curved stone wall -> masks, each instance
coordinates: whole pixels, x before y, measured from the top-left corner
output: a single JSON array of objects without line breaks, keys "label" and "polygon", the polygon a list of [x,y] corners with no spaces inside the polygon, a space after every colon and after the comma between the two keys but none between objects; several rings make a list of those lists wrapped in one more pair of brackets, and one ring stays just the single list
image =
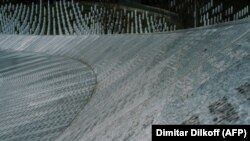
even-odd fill
[{"label": "curved stone wall", "polygon": [[12,52],[0,51],[0,80],[0,136],[0,141],[15,140],[21,141],[48,140],[54,140],[67,127],[68,127],[79,112],[86,104],[92,95],[96,82],[96,78],[91,68],[85,64],[74,60],[40,54],[23,52]]},{"label": "curved stone wall", "polygon": [[[0,35],[0,49],[5,50],[25,51],[49,54],[53,56],[59,56],[63,58],[70,58],[83,62],[87,62],[94,70],[97,76],[97,80],[98,84],[93,95],[72,123],[57,139],[58,141],[63,140],[80,140],[93,141],[102,140],[106,141],[115,140],[151,140],[151,124],[249,124],[250,111],[249,94],[249,86],[250,70],[249,66],[250,42],[250,25],[249,20],[246,20],[202,28],[180,31],[169,33],[153,34],[131,35],[110,35],[100,36],[96,35],[84,36],[30,36]],[[19,75],[9,75],[9,77],[16,77]],[[12,71],[18,71],[14,69]]]}]

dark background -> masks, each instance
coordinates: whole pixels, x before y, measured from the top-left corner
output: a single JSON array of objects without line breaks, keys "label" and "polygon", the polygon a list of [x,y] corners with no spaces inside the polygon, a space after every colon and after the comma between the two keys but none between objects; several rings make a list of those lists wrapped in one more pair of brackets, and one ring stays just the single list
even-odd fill
[{"label": "dark background", "polygon": [[[126,6],[139,9],[150,10],[149,7],[152,7],[151,11],[155,10],[160,13],[164,14],[165,13],[158,9],[163,9],[171,12],[178,15],[177,19],[176,17],[172,18],[172,21],[174,21],[178,28],[189,28],[199,26],[204,26],[204,22],[200,23],[199,20],[202,20],[203,15],[199,13],[200,9],[205,6],[208,2],[211,2],[211,0],[175,0],[175,6],[171,6],[171,1],[173,2],[173,0],[74,0],[76,2],[84,3],[84,2],[101,4],[112,7],[113,6],[120,6],[118,5]],[[234,18],[234,14],[239,11],[247,5],[249,5],[250,7],[250,0],[213,0],[214,5],[216,6],[222,4],[223,4],[223,10],[224,10],[217,14],[222,14],[222,16],[223,20],[217,22],[220,23],[226,22],[227,21],[225,20],[230,19],[230,21],[235,20]],[[39,0],[0,0],[0,3],[10,1],[14,3],[22,3],[29,4],[32,2],[38,3],[41,1]],[[230,15],[226,15],[224,11],[232,6],[233,6],[234,13]],[[210,17],[214,17],[219,15],[212,15],[212,9],[209,9],[211,10],[206,12],[208,12]],[[49,0],[52,5],[54,1],[60,1],[58,0]],[[47,4],[48,0],[42,0],[44,4]],[[195,16],[194,12],[195,14],[195,9],[197,11]],[[181,7],[182,8],[178,9],[177,8],[181,6]],[[215,24],[217,23],[213,23],[211,24]],[[195,21],[196,18],[196,23]]]}]

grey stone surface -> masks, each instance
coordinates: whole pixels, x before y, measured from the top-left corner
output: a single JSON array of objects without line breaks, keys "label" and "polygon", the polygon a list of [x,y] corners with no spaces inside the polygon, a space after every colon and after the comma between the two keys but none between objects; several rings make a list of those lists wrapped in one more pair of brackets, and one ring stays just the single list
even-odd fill
[{"label": "grey stone surface", "polygon": [[74,141],[78,140],[89,141],[102,140],[106,141],[127,140],[132,141],[143,140],[147,141],[151,140],[151,124],[250,124],[249,92],[250,70],[250,26],[249,19],[241,21],[203,28],[158,34],[126,35],[112,35],[100,36],[96,35],[82,36],[28,36],[0,35],[0,50],[26,51],[51,55],[74,59],[89,64],[94,70],[97,76],[97,86],[92,96],[69,127],[58,136],[57,141]]},{"label": "grey stone surface", "polygon": [[61,133],[64,130],[68,127],[79,112],[86,104],[92,95],[96,82],[96,78],[91,68],[86,65],[74,60],[40,54],[23,52],[12,52],[0,51],[0,80],[1,78],[0,87],[0,141],[23,141],[46,140],[55,140]]}]

